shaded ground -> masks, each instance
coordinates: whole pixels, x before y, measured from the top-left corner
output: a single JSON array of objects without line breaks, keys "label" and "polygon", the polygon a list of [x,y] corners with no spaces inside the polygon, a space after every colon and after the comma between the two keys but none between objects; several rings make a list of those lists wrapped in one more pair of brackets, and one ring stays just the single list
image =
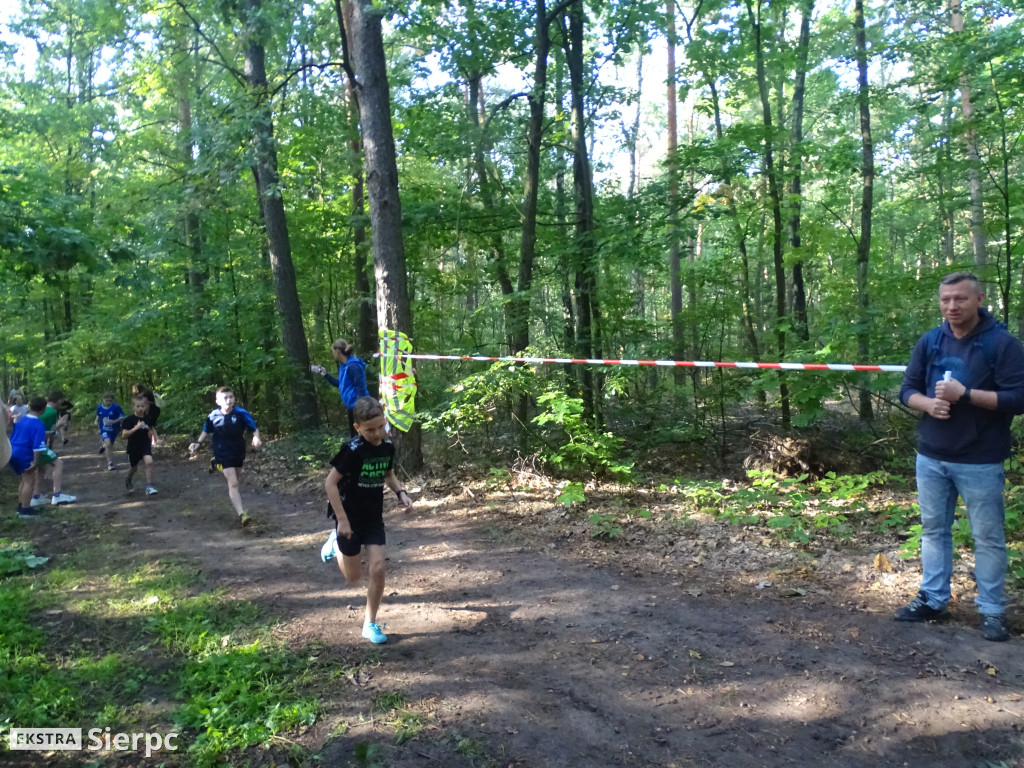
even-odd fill
[{"label": "shaded ground", "polygon": [[[658,528],[659,514],[673,503],[671,493],[649,494],[642,501],[655,517],[609,544],[591,540],[579,514],[567,514],[550,487],[516,488],[464,484],[454,475],[422,479],[414,513],[388,512],[390,574],[381,618],[391,639],[372,663],[320,687],[324,714],[310,731],[290,736],[329,766],[355,765],[354,745],[378,744],[377,764],[384,766],[651,766],[752,768],[756,766],[1024,766],[1024,639],[998,644],[981,639],[963,565],[951,622],[925,626],[895,624],[888,615],[916,591],[917,564],[897,560],[894,539],[851,550],[786,548],[758,533],[712,520]],[[280,635],[292,645],[340,663],[368,650],[360,636],[363,590],[345,586],[336,566],[320,563],[318,553],[325,536],[322,491],[314,484],[289,494],[269,490],[270,464],[247,475],[242,494],[256,521],[245,531],[233,520],[223,478],[168,448],[158,450],[157,497],[125,496],[121,471],[107,472],[83,435],[69,446],[66,488],[103,528],[116,527],[141,559],[171,555],[197,564],[210,588],[225,587],[236,598],[254,601],[281,616]],[[372,715],[375,695],[401,691],[426,725],[416,738],[398,746],[393,727]],[[36,528],[42,555],[65,550],[58,509]],[[273,752],[247,755],[253,765],[285,764]],[[881,552],[894,571],[879,570]]]}]

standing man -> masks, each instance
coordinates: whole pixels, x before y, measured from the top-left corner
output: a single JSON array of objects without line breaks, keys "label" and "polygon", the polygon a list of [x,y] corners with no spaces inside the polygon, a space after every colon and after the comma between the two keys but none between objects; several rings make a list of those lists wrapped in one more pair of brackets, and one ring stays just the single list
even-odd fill
[{"label": "standing man", "polygon": [[923,576],[918,596],[894,614],[896,621],[918,622],[944,617],[950,598],[953,555],[952,527],[958,495],[964,500],[975,544],[976,605],[983,617],[982,636],[989,641],[1006,641],[1009,637],[1004,591],[1007,557],[1004,529],[1004,462],[1011,452],[1010,425],[1014,415],[1024,412],[1024,347],[982,306],[985,296],[975,275],[958,271],[943,278],[939,287],[939,304],[945,323],[923,335],[916,344],[902,384],[900,401],[923,414],[920,420],[916,474],[922,524],[921,553]]}]

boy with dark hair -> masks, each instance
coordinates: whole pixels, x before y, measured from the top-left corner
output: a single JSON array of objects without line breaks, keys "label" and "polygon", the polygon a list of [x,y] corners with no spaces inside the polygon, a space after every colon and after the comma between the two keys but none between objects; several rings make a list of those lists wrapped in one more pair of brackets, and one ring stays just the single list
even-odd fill
[{"label": "boy with dark hair", "polygon": [[77,498],[61,492],[63,462],[47,444],[46,429],[40,417],[47,408],[47,400],[37,396],[29,402],[29,413],[15,424],[11,439],[11,456],[9,463],[13,471],[20,476],[17,515],[22,518],[38,518],[40,504],[34,503],[33,493],[42,468],[48,465],[53,465],[53,495],[50,502],[55,506],[72,503]]},{"label": "boy with dark hair", "polygon": [[205,421],[202,432],[189,447],[190,453],[194,455],[207,435],[211,435],[214,458],[211,464],[211,470],[221,470],[227,480],[229,497],[243,527],[251,522],[250,516],[245,512],[240,495],[239,483],[246,452],[244,438],[246,429],[252,430],[252,447],[259,448],[262,444],[258,427],[253,418],[245,409],[235,406],[235,395],[229,387],[223,386],[217,390],[216,401],[219,407],[210,412]]},{"label": "boy with dark hair", "polygon": [[121,424],[122,433],[126,440],[126,449],[130,466],[125,482],[126,489],[130,493],[134,492],[133,478],[139,463],[143,463],[146,478],[145,495],[150,496],[156,494],[158,490],[152,485],[153,465],[152,448],[154,431],[152,426],[147,423],[146,418],[149,411],[149,401],[143,396],[136,396],[132,402],[133,414],[124,418]]},{"label": "boy with dark hair", "polygon": [[328,503],[327,516],[336,523],[321,551],[321,557],[326,563],[338,555],[339,569],[350,584],[357,584],[362,576],[361,552],[365,549],[368,570],[367,599],[362,636],[376,644],[388,642],[382,626],[377,621],[377,612],[383,595],[385,583],[385,532],[383,520],[383,487],[387,485],[406,509],[411,508],[413,502],[393,473],[394,446],[386,437],[386,422],[382,407],[374,398],[368,396],[357,399],[353,409],[354,426],[358,434],[345,444],[331,461],[331,469],[325,481]]}]

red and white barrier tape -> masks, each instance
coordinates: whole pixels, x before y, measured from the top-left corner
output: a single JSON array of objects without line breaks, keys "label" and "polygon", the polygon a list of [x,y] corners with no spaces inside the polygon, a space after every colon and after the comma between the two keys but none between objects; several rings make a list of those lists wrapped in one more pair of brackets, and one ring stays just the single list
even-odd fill
[{"label": "red and white barrier tape", "polygon": [[402,354],[403,358],[425,360],[446,360],[488,362],[517,362],[531,364],[539,363],[644,366],[715,368],[766,369],[785,370],[874,371],[893,373],[903,373],[907,367],[903,365],[874,365],[826,363],[754,362],[681,361],[667,360],[591,359],[533,357],[450,355],[420,354]]}]

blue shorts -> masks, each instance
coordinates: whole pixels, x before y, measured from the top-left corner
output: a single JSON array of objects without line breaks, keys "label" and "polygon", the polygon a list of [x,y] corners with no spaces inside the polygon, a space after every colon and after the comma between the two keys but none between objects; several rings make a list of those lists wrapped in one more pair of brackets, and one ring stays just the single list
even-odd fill
[{"label": "blue shorts", "polygon": [[37,457],[33,455],[37,452],[13,452],[9,464],[13,470],[18,475],[22,475],[32,465],[33,457],[37,459],[37,467],[41,468],[53,463],[58,457],[56,453],[48,448],[39,452]]},{"label": "blue shorts", "polygon": [[17,453],[13,453],[9,461],[9,465],[17,475],[21,475],[31,466],[33,459],[32,453],[29,453],[27,459],[25,454]]},{"label": "blue shorts", "polygon": [[120,433],[120,429],[106,429],[100,428],[100,437],[102,442],[108,440],[112,443],[114,442]]}]

